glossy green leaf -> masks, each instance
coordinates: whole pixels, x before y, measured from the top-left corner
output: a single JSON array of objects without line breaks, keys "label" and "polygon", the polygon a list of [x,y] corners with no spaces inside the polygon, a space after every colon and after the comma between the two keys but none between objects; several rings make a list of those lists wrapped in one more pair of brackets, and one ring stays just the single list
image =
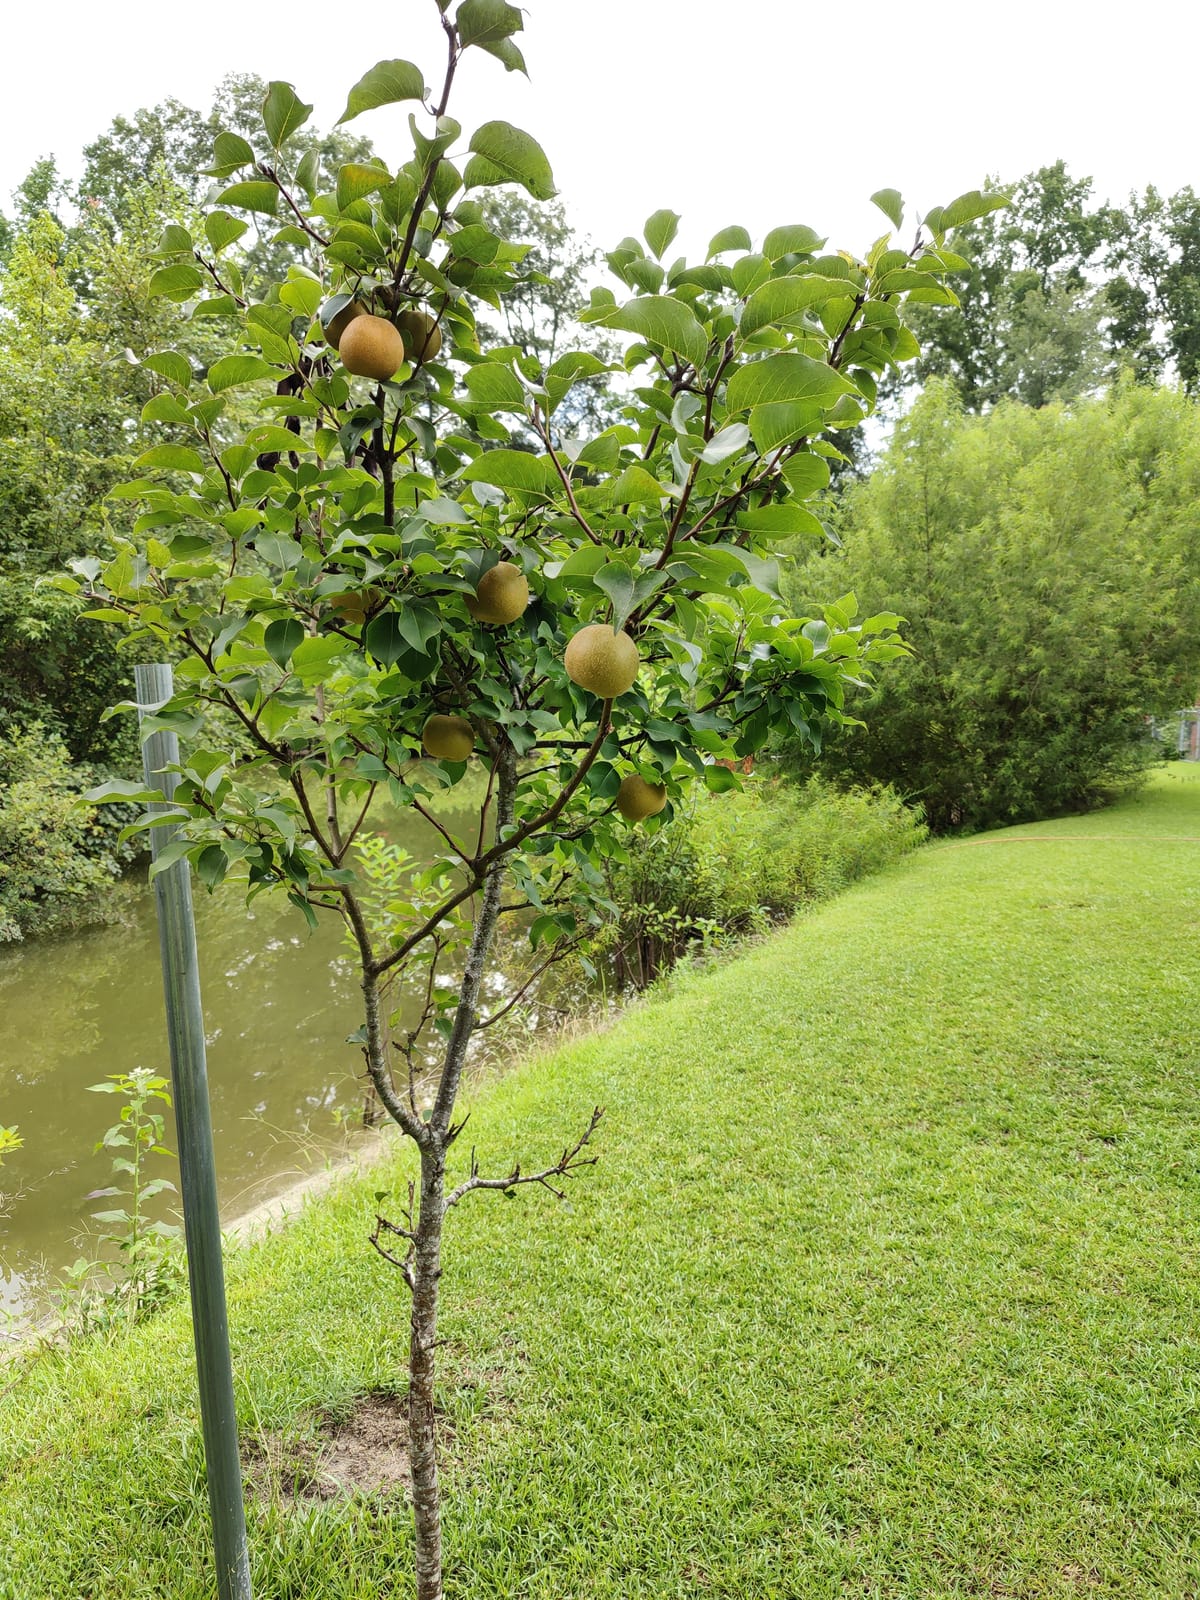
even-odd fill
[{"label": "glossy green leaf", "polygon": [[732,225],[721,230],[710,240],[706,254],[706,260],[710,260],[715,256],[731,250],[751,251],[752,241],[749,233],[743,226]]},{"label": "glossy green leaf", "polygon": [[809,510],[799,502],[790,500],[737,515],[737,526],[744,531],[779,538],[803,534],[823,535],[823,527],[819,519]]},{"label": "glossy green leaf", "polygon": [[497,449],[484,453],[469,464],[461,474],[463,481],[487,483],[502,489],[546,495],[550,492],[551,479],[556,485],[558,481],[551,463],[545,458],[510,449]]},{"label": "glossy green leaf", "polygon": [[208,386],[214,394],[239,385],[263,379],[279,380],[280,370],[256,356],[243,354],[227,356],[217,361],[208,371]]},{"label": "glossy green leaf", "polygon": [[798,352],[783,352],[744,365],[735,372],[727,385],[726,404],[731,412],[772,403],[806,401],[830,405],[842,394],[853,392],[853,385],[828,365]]},{"label": "glossy green leaf", "polygon": [[556,192],[550,165],[540,145],[528,134],[503,121],[493,121],[484,124],[472,135],[469,146],[473,154],[464,171],[464,181],[467,187],[482,186],[505,182],[518,182],[537,199],[550,200]]},{"label": "glossy green leaf", "polygon": [[223,178],[252,163],[255,159],[253,148],[242,136],[226,131],[221,131],[215,136],[213,165],[205,171],[209,176]]},{"label": "glossy green leaf", "polygon": [[678,354],[696,367],[704,362],[708,346],[708,336],[690,307],[670,295],[639,297],[611,310],[598,320],[600,325],[634,333],[641,338]]},{"label": "glossy green leaf", "polygon": [[707,465],[719,463],[744,450],[751,440],[748,426],[743,423],[731,423],[718,431],[699,453],[699,460]]},{"label": "glossy green leaf", "polygon": [[879,190],[871,196],[872,202],[885,214],[897,231],[903,226],[904,203],[899,191],[890,188]]},{"label": "glossy green leaf", "polygon": [[199,267],[189,263],[177,263],[159,268],[152,274],[146,292],[152,296],[160,296],[176,301],[186,300],[205,283],[205,276]]},{"label": "glossy green leaf", "polygon": [[647,243],[654,257],[659,260],[676,237],[680,218],[679,214],[666,209],[655,212],[645,223],[643,233]]},{"label": "glossy green leaf", "polygon": [[822,247],[826,241],[810,227],[803,225],[786,225],[771,230],[764,240],[762,250],[769,260],[774,261],[788,254],[811,254]]},{"label": "glossy green leaf", "polygon": [[163,470],[180,471],[200,475],[205,471],[204,463],[198,452],[192,448],[176,444],[161,443],[154,446],[136,459],[133,465],[136,471],[151,468]]},{"label": "glossy green leaf", "polygon": [[500,42],[523,29],[523,19],[520,10],[503,0],[462,0],[455,18],[461,44],[465,47],[474,45],[486,47]]},{"label": "glossy green leaf", "polygon": [[259,454],[294,451],[303,448],[301,438],[286,428],[271,424],[260,424],[250,429],[245,436],[245,444]]},{"label": "glossy green leaf", "polygon": [[205,234],[213,250],[218,253],[230,244],[235,242],[248,231],[249,224],[243,220],[235,218],[225,211],[217,210],[207,214],[204,221]]},{"label": "glossy green leaf", "polygon": [[765,326],[784,323],[834,299],[846,299],[847,287],[846,282],[811,273],[789,275],[769,280],[751,294],[743,310],[739,330],[744,337],[749,337]]},{"label": "glossy green leaf", "polygon": [[339,210],[345,210],[356,201],[391,184],[391,176],[385,167],[356,163],[347,163],[339,167],[336,188],[336,202]]},{"label": "glossy green leaf", "polygon": [[294,618],[276,620],[270,623],[265,630],[263,643],[268,653],[280,668],[286,668],[293,652],[306,635],[303,624]]},{"label": "glossy green leaf", "polygon": [[150,353],[144,358],[143,365],[179,387],[188,387],[192,379],[192,369],[187,359],[179,353],[172,351]]},{"label": "glossy green leaf", "polygon": [[277,215],[279,192],[275,184],[264,180],[250,180],[231,185],[217,196],[217,203],[268,215]]},{"label": "glossy green leaf", "polygon": [[345,111],[339,120],[339,125],[353,119],[364,112],[385,105],[406,100],[423,100],[426,92],[422,73],[413,63],[402,59],[380,61],[364,75],[350,91]]},{"label": "glossy green leaf", "polygon": [[1011,202],[1011,195],[1006,191],[988,191],[972,190],[958,197],[942,210],[938,233],[956,228],[996,210],[1007,207]]},{"label": "glossy green leaf", "polygon": [[464,381],[467,392],[473,402],[495,410],[512,410],[523,414],[528,410],[529,397],[512,368],[497,362],[484,362],[468,368]]},{"label": "glossy green leaf", "polygon": [[278,151],[290,136],[305,124],[314,107],[300,100],[292,84],[281,81],[271,81],[268,86],[262,109],[264,125],[273,148]]}]

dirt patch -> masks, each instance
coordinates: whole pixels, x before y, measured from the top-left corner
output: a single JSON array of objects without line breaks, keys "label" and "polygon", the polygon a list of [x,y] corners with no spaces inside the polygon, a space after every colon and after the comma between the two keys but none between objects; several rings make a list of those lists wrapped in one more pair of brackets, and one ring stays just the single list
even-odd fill
[{"label": "dirt patch", "polygon": [[248,1487],[259,1500],[296,1503],[332,1500],[354,1496],[407,1493],[411,1479],[408,1454],[407,1398],[390,1391],[376,1391],[357,1397],[348,1413],[319,1413],[313,1436],[292,1438],[267,1433],[244,1443],[243,1460]]}]

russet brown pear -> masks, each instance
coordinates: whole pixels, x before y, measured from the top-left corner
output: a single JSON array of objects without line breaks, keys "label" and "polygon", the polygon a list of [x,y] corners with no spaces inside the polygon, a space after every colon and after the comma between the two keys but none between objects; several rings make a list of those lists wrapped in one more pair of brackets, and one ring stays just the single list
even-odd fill
[{"label": "russet brown pear", "polygon": [[564,656],[564,663],[568,676],[579,685],[603,699],[615,699],[631,688],[637,676],[640,662],[636,644],[626,632],[615,633],[609,624],[591,624],[578,631],[567,644]]},{"label": "russet brown pear", "polygon": [[455,715],[433,714],[426,721],[422,730],[422,745],[427,754],[436,759],[457,762],[467,761],[474,747],[474,730],[466,719]]},{"label": "russet brown pear", "polygon": [[637,774],[631,774],[622,779],[616,800],[616,808],[623,817],[632,822],[636,822],[660,813],[666,805],[667,797],[665,785],[649,783]]},{"label": "russet brown pear", "polygon": [[366,308],[356,301],[352,301],[336,314],[323,329],[326,341],[334,350],[338,350],[342,335],[350,322],[366,314]]},{"label": "russet brown pear", "polygon": [[468,611],[477,621],[495,625],[505,625],[518,619],[528,606],[530,595],[528,582],[518,566],[508,561],[500,561],[482,575],[476,587],[476,594],[463,597]]},{"label": "russet brown pear", "polygon": [[341,333],[338,351],[344,366],[349,373],[383,382],[391,379],[406,359],[403,338],[395,326],[385,318],[364,314],[353,319]]}]

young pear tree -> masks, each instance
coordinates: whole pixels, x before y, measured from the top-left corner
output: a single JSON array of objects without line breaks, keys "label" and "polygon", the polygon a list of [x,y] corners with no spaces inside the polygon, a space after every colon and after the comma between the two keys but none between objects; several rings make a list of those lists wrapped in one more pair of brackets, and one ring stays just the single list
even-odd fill
[{"label": "young pear tree", "polygon": [[[187,746],[169,814],[183,829],[158,866],[186,854],[210,889],[228,878],[249,895],[277,886],[310,918],[340,917],[359,955],[366,1068],[382,1105],[415,1146],[420,1168],[404,1215],[378,1221],[373,1242],[398,1267],[410,1292],[409,1420],[418,1597],[443,1594],[434,1398],[440,1263],[446,1214],[475,1191],[538,1183],[554,1189],[585,1161],[598,1110],[574,1144],[543,1169],[484,1176],[475,1157],[455,1165],[456,1103],[472,1035],[492,1019],[480,1011],[486,966],[500,919],[525,916],[539,963],[570,947],[596,919],[603,861],[629,850],[632,826],[663,827],[688,785],[735,786],[724,759],[745,757],[782,729],[817,744],[824,725],[846,721],[846,691],[903,649],[890,613],[856,621],[852,595],[811,618],[789,616],[779,594],[778,544],[826,530],[805,501],[827,483],[832,449],[821,437],[869,415],[880,375],[918,352],[898,313],[904,298],[949,301],[942,233],[993,204],[976,193],[929,217],[908,249],[882,236],[863,258],[831,251],[809,226],[777,226],[756,249],[743,227],[722,228],[701,264],[668,258],[678,218],[661,210],[608,258],[625,290],[595,289],[584,320],[632,339],[622,361],[630,382],[621,420],[592,437],[564,436],[557,419],[574,386],[604,370],[596,354],[568,349],[544,368],[514,345],[481,348],[477,328],[523,287],[523,250],[485,224],[480,191],[511,183],[541,201],[555,192],[548,158],[529,134],[498,120],[466,133],[447,111],[460,58],[474,48],[519,71],[521,14],[503,0],[437,0],[446,47],[438,89],[408,60],[379,61],[351,89],[343,122],[394,102],[413,101],[412,154],[398,164],[346,162],[324,191],[314,150],[284,161],[310,111],[288,83],[269,84],[260,141],[219,133],[212,172],[221,182],[198,237],[171,227],[154,285],[192,314],[225,318],[239,345],[202,374],[172,349],[146,359],[162,382],[143,419],[163,432],[120,493],[143,505],[132,538],[75,567],[97,615],[175,660],[175,694],[146,724],[177,729]],[[360,870],[355,843],[379,793],[427,818],[441,844],[438,859],[384,906]],[[305,252],[282,280],[252,299],[236,263],[249,218]],[[400,975],[418,976],[427,1003],[416,1028],[393,1040],[387,986]],[[474,771],[479,804],[469,833],[439,821],[438,796]],[[888,190],[875,198],[898,230],[901,199]],[[425,1075],[419,1041],[437,1039],[437,1069]],[[129,783],[97,791],[97,798],[147,794]],[[452,990],[434,981],[447,962],[458,974]],[[513,448],[510,427],[539,448]]]}]

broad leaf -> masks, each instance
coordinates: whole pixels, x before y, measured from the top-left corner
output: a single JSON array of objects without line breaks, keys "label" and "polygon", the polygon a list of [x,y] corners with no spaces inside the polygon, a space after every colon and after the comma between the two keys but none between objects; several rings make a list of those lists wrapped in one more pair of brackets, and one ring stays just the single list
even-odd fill
[{"label": "broad leaf", "polygon": [[659,260],[676,237],[680,215],[670,210],[663,209],[655,212],[646,222],[644,228],[644,236],[655,258]]},{"label": "broad leaf", "polygon": [[154,446],[136,459],[133,466],[137,470],[151,468],[173,471],[180,471],[200,475],[205,471],[204,463],[198,452],[186,446],[176,444],[162,443]]},{"label": "broad leaf", "polygon": [[871,200],[891,221],[895,229],[899,230],[903,225],[904,203],[899,191],[892,189],[882,189],[871,196]]},{"label": "broad leaf", "polygon": [[788,254],[811,254],[823,247],[824,239],[811,228],[804,225],[788,225],[773,229],[767,235],[763,243],[763,252],[772,262]]},{"label": "broad leaf", "polygon": [[463,174],[465,186],[484,186],[506,182],[520,183],[536,198],[544,201],[552,198],[556,192],[549,162],[539,144],[528,134],[503,121],[484,123],[472,136],[469,147],[473,154]]},{"label": "broad leaf", "polygon": [[275,184],[264,180],[251,180],[232,185],[217,196],[217,203],[268,215],[276,215],[278,208],[279,192]]},{"label": "broad leaf", "polygon": [[486,452],[470,463],[461,474],[464,481],[486,483],[502,489],[546,495],[550,493],[551,480],[558,481],[547,458],[509,449],[499,449]]},{"label": "broad leaf", "polygon": [[353,119],[367,110],[404,100],[423,100],[426,92],[422,74],[413,63],[401,58],[378,62],[351,89],[345,110],[339,121],[339,125]]},{"label": "broad leaf", "polygon": [[497,44],[523,28],[522,12],[505,0],[462,0],[455,19],[460,41],[464,47],[473,45],[486,47]]},{"label": "broad leaf", "polygon": [[628,301],[624,305],[611,310],[598,320],[601,325],[633,333],[646,340],[678,354],[694,366],[702,365],[708,349],[708,336],[690,307],[670,296],[647,296]]},{"label": "broad leaf", "polygon": [[721,230],[710,240],[705,259],[710,260],[716,255],[733,250],[750,251],[752,247],[751,236],[743,226],[732,225]]},{"label": "broad leaf", "polygon": [[733,412],[772,403],[806,401],[830,405],[842,394],[855,392],[853,385],[828,365],[798,352],[782,352],[758,361],[749,362],[736,371],[728,383],[726,401],[728,409]]},{"label": "broad leaf", "polygon": [[293,652],[306,635],[303,624],[294,617],[272,621],[267,627],[264,634],[264,645],[268,653],[280,668],[286,668]]},{"label": "broad leaf", "polygon": [[263,123],[273,147],[277,152],[290,136],[305,124],[313,109],[313,105],[301,102],[292,84],[281,81],[273,81],[268,84],[268,90],[262,106]]},{"label": "broad leaf", "polygon": [[807,310],[847,296],[847,282],[807,273],[802,275],[790,275],[769,280],[751,294],[742,312],[740,331],[744,337],[749,337],[763,327],[786,322]]},{"label": "broad leaf", "polygon": [[208,371],[208,385],[214,394],[245,383],[266,379],[279,380],[280,370],[258,357],[251,355],[231,355],[218,360]]}]

